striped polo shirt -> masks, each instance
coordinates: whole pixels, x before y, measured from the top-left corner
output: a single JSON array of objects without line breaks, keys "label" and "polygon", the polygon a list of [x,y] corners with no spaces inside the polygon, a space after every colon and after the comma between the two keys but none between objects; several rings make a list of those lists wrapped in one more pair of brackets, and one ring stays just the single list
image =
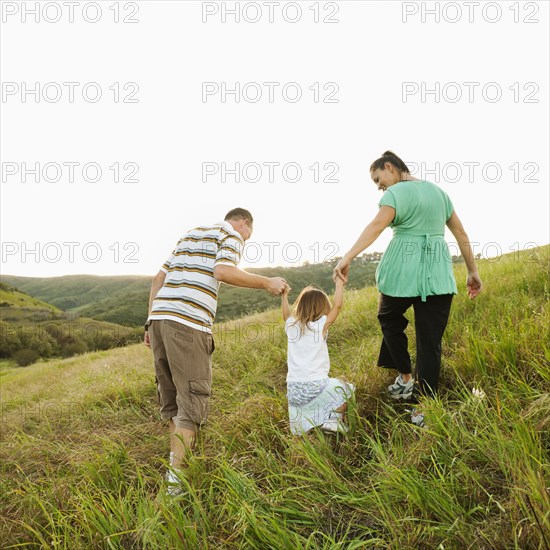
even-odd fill
[{"label": "striped polo shirt", "polygon": [[240,261],[244,244],[242,237],[229,222],[225,221],[208,226],[198,227],[190,231],[178,241],[177,245],[161,268],[166,274],[165,282],[154,299],[148,321],[156,319],[167,319],[179,322],[192,328],[211,333],[216,313],[218,292],[220,282],[215,279],[213,274],[215,266],[222,264],[237,266]]}]

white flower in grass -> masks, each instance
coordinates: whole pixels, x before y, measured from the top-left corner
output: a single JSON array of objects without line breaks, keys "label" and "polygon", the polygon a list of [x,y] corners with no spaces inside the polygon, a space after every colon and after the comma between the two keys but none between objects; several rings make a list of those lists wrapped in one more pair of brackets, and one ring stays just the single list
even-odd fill
[{"label": "white flower in grass", "polygon": [[473,389],[472,387],[472,393],[474,397],[480,400],[484,399],[486,396],[485,392],[480,388],[478,388],[474,387]]}]

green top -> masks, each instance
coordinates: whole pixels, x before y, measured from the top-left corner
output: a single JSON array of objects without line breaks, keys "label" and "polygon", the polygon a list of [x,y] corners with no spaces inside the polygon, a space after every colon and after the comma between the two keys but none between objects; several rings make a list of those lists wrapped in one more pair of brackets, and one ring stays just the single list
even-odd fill
[{"label": "green top", "polygon": [[421,296],[422,301],[426,301],[426,295],[457,294],[457,289],[452,262],[444,236],[445,226],[453,211],[453,205],[447,194],[435,184],[425,181],[402,181],[389,187],[383,195],[378,205],[393,207],[396,211],[394,220],[390,225],[393,230],[393,236],[376,270],[376,281],[379,292],[396,297],[410,297]]}]

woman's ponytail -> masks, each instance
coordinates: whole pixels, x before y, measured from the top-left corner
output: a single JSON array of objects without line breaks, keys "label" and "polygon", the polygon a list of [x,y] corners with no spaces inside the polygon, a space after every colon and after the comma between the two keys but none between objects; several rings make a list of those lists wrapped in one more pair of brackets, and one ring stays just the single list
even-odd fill
[{"label": "woman's ponytail", "polygon": [[410,170],[401,158],[400,158],[393,152],[388,150],[383,153],[381,157],[373,162],[370,168],[371,173],[372,172],[378,169],[383,169],[387,161],[394,166],[398,170],[405,173],[410,174]]}]

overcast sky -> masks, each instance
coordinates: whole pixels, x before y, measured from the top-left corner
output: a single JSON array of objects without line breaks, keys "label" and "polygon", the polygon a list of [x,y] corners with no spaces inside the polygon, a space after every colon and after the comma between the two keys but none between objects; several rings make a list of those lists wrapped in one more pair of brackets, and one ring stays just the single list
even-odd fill
[{"label": "overcast sky", "polygon": [[[392,149],[410,165],[414,176],[438,183],[450,196],[476,250],[488,257],[549,242],[549,2],[410,2],[392,1],[284,2],[114,1],[65,5],[61,2],[3,2],[1,36],[1,203],[2,274],[49,276],[69,274],[155,274],[178,240],[191,227],[221,221],[228,210],[239,205],[254,213],[255,230],[241,266],[300,265],[344,254],[376,212],[381,194],[370,179],[368,167],[385,149]],[[368,251],[384,251],[392,235],[389,228]],[[458,253],[450,233],[446,236],[454,253]]]}]

